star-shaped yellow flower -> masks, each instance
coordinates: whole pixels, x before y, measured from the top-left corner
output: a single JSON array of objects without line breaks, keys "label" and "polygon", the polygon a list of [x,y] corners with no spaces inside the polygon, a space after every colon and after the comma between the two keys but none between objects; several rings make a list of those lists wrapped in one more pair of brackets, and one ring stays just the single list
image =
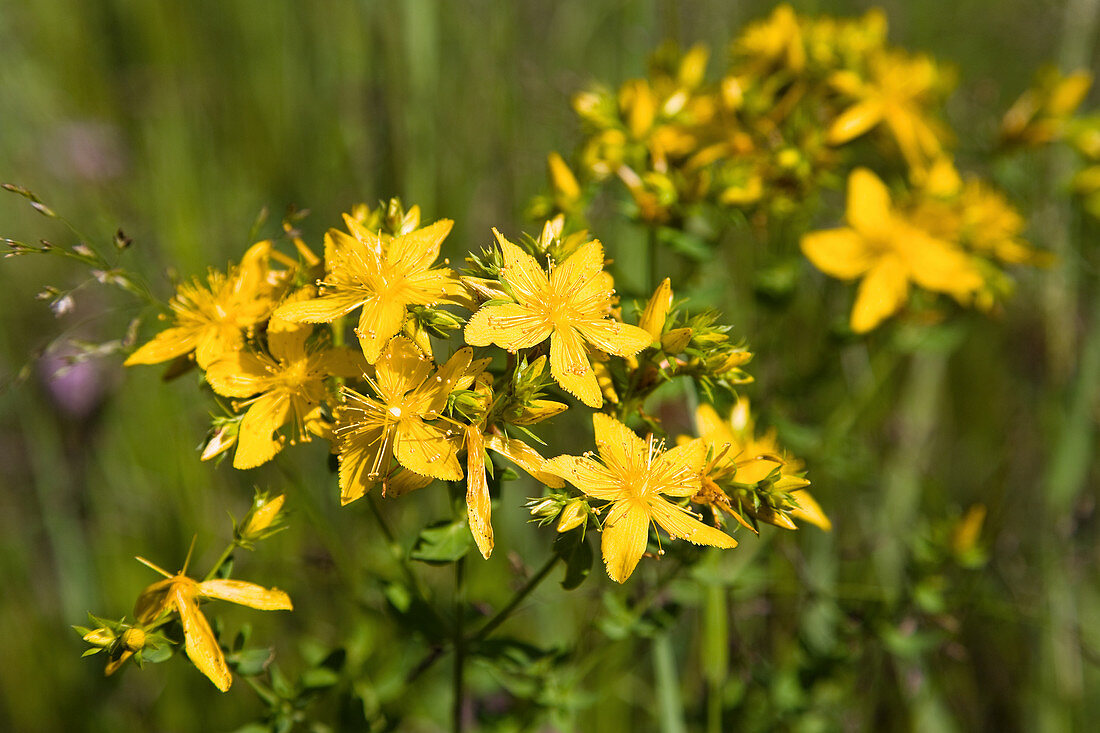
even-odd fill
[{"label": "star-shaped yellow flower", "polygon": [[930,291],[950,294],[963,299],[982,288],[984,283],[981,273],[963,251],[951,244],[935,237],[894,212],[887,189],[880,179],[867,169],[859,168],[848,179],[847,221],[850,227],[809,233],[802,237],[801,250],[816,267],[831,276],[847,280],[862,278],[851,316],[851,328],[858,333],[868,332],[902,308],[907,301],[910,281]]},{"label": "star-shaped yellow flower", "polygon": [[217,394],[233,398],[252,398],[243,404],[247,409],[239,427],[237,448],[232,465],[238,469],[254,468],[273,458],[283,448],[283,441],[272,435],[290,420],[294,422],[298,439],[308,440],[307,424],[310,415],[328,396],[327,379],[331,377],[360,378],[369,367],[358,350],[329,347],[325,344],[306,345],[314,326],[294,323],[272,316],[267,327],[268,354],[239,351],[216,361],[207,370],[206,379]]},{"label": "star-shaped yellow flower", "polygon": [[464,477],[450,425],[439,423],[451,391],[468,386],[474,379],[470,372],[484,369],[485,361],[472,362],[472,348],[462,348],[432,375],[433,362],[419,351],[407,337],[399,336],[391,340],[376,364],[374,386],[378,397],[368,397],[350,389],[343,390],[346,400],[335,413],[342,505],[358,499],[375,484],[381,482],[387,494],[401,494],[426,485],[433,479],[456,481]]},{"label": "star-shaped yellow flower", "polygon": [[289,321],[315,323],[330,322],[359,308],[361,312],[356,333],[367,361],[373,364],[378,360],[387,342],[401,330],[406,317],[406,308],[411,305],[434,305],[457,293],[459,287],[450,268],[431,268],[453,223],[450,219],[442,219],[429,226],[395,237],[383,237],[365,228],[351,216],[344,216],[350,235],[332,228],[325,236],[326,277],[322,282],[322,294],[315,299],[282,305],[275,314]]},{"label": "star-shaped yellow flower", "polygon": [[617,582],[624,582],[631,574],[645,551],[650,524],[655,522],[674,538],[686,539],[692,543],[727,548],[736,546],[736,541],[722,532],[703,523],[688,510],[666,499],[663,495],[679,498],[693,497],[700,487],[700,473],[705,455],[705,446],[701,440],[695,440],[665,451],[653,439],[643,440],[622,423],[604,414],[598,413],[593,416],[596,443],[600,459],[564,455],[548,460],[542,470],[560,476],[590,497],[610,502],[610,510],[603,524],[602,552],[608,575]]},{"label": "star-shaped yellow flower", "polygon": [[186,568],[174,576],[139,556],[139,561],[165,576],[165,579],[148,586],[140,595],[135,605],[135,616],[140,624],[149,624],[165,613],[178,613],[183,628],[186,653],[196,667],[222,691],[227,691],[233,680],[220,647],[208,622],[198,608],[201,599],[219,599],[261,610],[293,610],[291,600],[285,592],[238,580],[216,579],[199,582],[185,575]]},{"label": "star-shaped yellow flower", "polygon": [[510,351],[533,347],[550,338],[551,375],[562,387],[590,407],[600,408],[604,400],[585,347],[585,342],[602,351],[619,356],[632,356],[651,344],[654,338],[643,329],[613,320],[609,316],[613,291],[603,273],[604,252],[599,240],[593,240],[582,245],[547,275],[537,261],[494,229],[504,260],[500,276],[515,302],[485,305],[472,316],[465,329],[466,342],[475,346],[495,344]]},{"label": "star-shaped yellow flower", "polygon": [[246,252],[238,266],[231,267],[227,273],[210,271],[205,285],[197,279],[181,285],[169,304],[176,322],[131,354],[125,362],[125,366],[160,363],[195,351],[195,361],[204,369],[221,356],[239,351],[244,346],[244,333],[267,317],[275,305],[275,281],[267,263],[272,251],[271,242],[265,241],[254,245]]},{"label": "star-shaped yellow flower", "polygon": [[825,134],[829,144],[840,145],[860,136],[881,124],[888,128],[910,168],[920,173],[942,153],[940,137],[926,113],[929,98],[941,82],[941,72],[930,58],[922,56],[910,57],[897,53],[881,52],[870,57],[870,81],[862,81],[853,72],[838,72],[832,79],[833,86],[858,101],[839,114]]}]

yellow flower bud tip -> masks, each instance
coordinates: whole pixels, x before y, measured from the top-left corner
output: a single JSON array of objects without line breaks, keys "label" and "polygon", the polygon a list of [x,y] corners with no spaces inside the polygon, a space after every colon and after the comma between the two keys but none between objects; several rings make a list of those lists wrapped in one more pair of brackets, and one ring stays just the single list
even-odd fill
[{"label": "yellow flower bud tip", "polygon": [[689,327],[683,327],[668,331],[661,339],[661,345],[663,350],[668,354],[677,354],[683,351],[687,347],[691,340],[693,335],[693,329]]},{"label": "yellow flower bud tip", "polygon": [[89,632],[82,637],[82,640],[96,647],[107,647],[115,641],[115,635],[111,630],[104,628],[98,628]]},{"label": "yellow flower bud tip", "polygon": [[242,537],[249,537],[261,532],[269,527],[278,515],[285,501],[285,495],[280,495],[270,500],[258,499],[241,532]]},{"label": "yellow flower bud tip", "polygon": [[142,628],[136,627],[130,627],[120,636],[122,645],[126,651],[132,652],[136,652],[144,648],[147,637],[146,633]]},{"label": "yellow flower bud tip", "polygon": [[641,318],[639,325],[653,336],[655,340],[660,338],[670,309],[673,301],[673,294],[670,279],[666,277],[655,291],[646,306]]},{"label": "yellow flower bud tip", "polygon": [[238,424],[234,423],[231,425],[226,425],[218,428],[207,442],[200,457],[200,461],[208,461],[224,453],[234,446],[237,442]]},{"label": "yellow flower bud tip", "polygon": [[560,154],[553,152],[548,155],[547,161],[550,181],[553,188],[562,203],[569,204],[579,199],[581,195],[581,189],[575,176]]},{"label": "yellow flower bud tip", "polygon": [[963,517],[954,528],[951,541],[952,549],[956,555],[962,555],[972,550],[977,544],[986,515],[986,507],[980,503],[970,507]]},{"label": "yellow flower bud tip", "polygon": [[580,499],[576,499],[568,503],[562,510],[559,516],[559,521],[557,527],[557,532],[562,533],[569,531],[583,524],[587,521],[589,510],[587,503]]}]

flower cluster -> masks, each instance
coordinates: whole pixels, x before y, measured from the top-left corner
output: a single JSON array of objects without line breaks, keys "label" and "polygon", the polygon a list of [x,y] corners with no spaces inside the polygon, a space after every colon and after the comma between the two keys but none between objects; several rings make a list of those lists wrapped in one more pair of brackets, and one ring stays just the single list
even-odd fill
[{"label": "flower cluster", "polygon": [[[171,303],[172,323],[128,359],[127,364],[193,359],[214,394],[229,399],[233,414],[216,420],[204,459],[235,449],[233,467],[247,470],[273,459],[286,444],[318,437],[328,440],[338,460],[340,503],[355,502],[378,485],[384,496],[397,497],[439,481],[466,485],[467,524],[481,553],[488,558],[494,547],[489,480],[492,452],[526,472],[573,509],[563,528],[572,529],[603,512],[586,504],[589,498],[610,501],[603,523],[605,560],[612,579],[625,581],[644,552],[651,522],[694,542],[732,548],[734,540],[693,514],[690,507],[716,479],[705,472],[726,471],[705,463],[709,436],[664,452],[661,421],[645,412],[646,399],[663,384],[680,377],[693,380],[708,397],[752,380],[741,368],[752,356],[710,312],[690,314],[674,303],[671,283],[666,278],[632,324],[625,319],[601,243],[581,231],[565,234],[563,216],[547,222],[537,238],[525,236],[514,242],[496,229],[494,245],[471,258],[461,274],[437,262],[450,220],[421,227],[419,211],[394,200],[378,210],[360,206],[344,216],[344,230],[329,229],[320,258],[294,234],[297,260],[279,253],[272,241],[255,244],[238,265],[182,286]],[[564,456],[547,461],[532,444],[543,442],[531,428],[569,409],[570,404],[595,410],[594,425],[602,462]],[[800,505],[787,482],[763,475],[752,484],[765,482],[786,498],[771,502],[777,517]],[[646,442],[624,425],[635,420],[651,433]],[[158,611],[182,609],[173,589]],[[206,593],[202,584],[185,586],[189,597]],[[763,504],[753,499],[753,516],[763,516]]]},{"label": "flower cluster", "polygon": [[[715,81],[707,81],[707,50],[699,45],[684,53],[669,45],[656,52],[648,78],[627,81],[615,92],[599,86],[576,96],[573,103],[587,130],[573,169],[556,153],[549,160],[551,192],[534,200],[531,213],[582,216],[596,192],[615,179],[628,191],[635,219],[655,229],[661,239],[676,248],[687,234],[720,231],[726,223],[747,220],[760,229],[772,221],[809,219],[820,192],[849,178],[848,228],[811,234],[803,240],[803,250],[813,264],[834,278],[862,280],[850,320],[853,331],[867,332],[908,304],[912,285],[985,309],[1012,288],[1003,264],[1042,264],[1046,258],[1021,239],[1023,221],[1004,196],[983,180],[958,176],[950,150],[953,135],[942,119],[942,106],[954,82],[951,71],[927,56],[909,53],[887,44],[885,15],[874,9],[856,20],[800,16],[783,4],[767,18],[749,25],[730,45],[727,62]],[[1017,111],[1013,139],[1048,139],[1064,127],[1055,121],[1080,100],[1081,80],[1074,76]],[[876,146],[878,160],[895,161],[906,173],[898,183],[903,206],[893,207],[877,174],[851,164],[866,153],[867,143]]]}]

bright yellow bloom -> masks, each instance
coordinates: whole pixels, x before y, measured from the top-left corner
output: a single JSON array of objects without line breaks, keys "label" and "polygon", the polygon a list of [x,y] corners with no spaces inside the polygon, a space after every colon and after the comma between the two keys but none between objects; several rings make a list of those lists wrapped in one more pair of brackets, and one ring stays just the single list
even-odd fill
[{"label": "bright yellow bloom", "polygon": [[433,362],[425,356],[403,335],[391,340],[375,366],[374,388],[378,397],[368,397],[345,387],[346,402],[337,409],[335,433],[338,441],[339,477],[342,505],[358,499],[375,484],[381,482],[387,494],[401,494],[426,485],[433,479],[457,481],[464,477],[452,436],[452,426],[439,423],[451,391],[468,387],[487,363],[483,360],[472,362],[472,348],[462,348],[432,375]]},{"label": "bright yellow bloom", "polygon": [[848,181],[847,221],[850,227],[809,233],[802,237],[801,250],[816,267],[831,276],[847,280],[862,278],[851,317],[851,328],[858,333],[869,332],[904,306],[908,298],[909,283],[913,282],[928,290],[965,298],[983,287],[983,277],[967,255],[955,246],[935,237],[894,212],[888,191],[880,179],[867,169],[861,168],[854,170]]},{"label": "bright yellow bloom", "polygon": [[537,345],[550,338],[551,375],[562,387],[590,407],[602,407],[602,396],[585,347],[585,342],[604,352],[620,356],[631,356],[650,345],[654,338],[645,330],[609,318],[613,291],[603,273],[604,250],[599,241],[593,240],[581,246],[547,274],[533,258],[494,229],[504,260],[499,274],[515,302],[485,305],[472,316],[465,329],[466,342],[475,346],[495,344],[512,352]]},{"label": "bright yellow bloom", "polygon": [[165,576],[165,579],[152,584],[142,591],[135,605],[135,616],[140,624],[150,624],[164,613],[178,613],[183,629],[186,653],[196,667],[224,692],[230,687],[232,679],[222,651],[207,620],[199,610],[199,602],[203,599],[219,599],[261,610],[293,610],[291,600],[285,592],[274,588],[267,589],[255,584],[237,580],[217,579],[199,582],[185,575],[186,568],[175,575],[170,574],[147,560],[139,557],[139,561]]},{"label": "bright yellow bloom", "polygon": [[791,6],[785,3],[776,7],[768,19],[753,23],[746,27],[734,45],[735,52],[749,58],[752,63],[754,73],[761,73],[774,64],[785,67],[795,73],[801,72],[806,62],[806,50],[803,40],[798,18]]},{"label": "bright yellow bloom", "polygon": [[250,399],[240,405],[249,407],[239,426],[237,446],[233,464],[236,469],[254,468],[273,458],[283,447],[283,440],[273,435],[289,421],[293,421],[298,439],[308,441],[307,421],[311,413],[325,400],[329,392],[326,382],[330,377],[359,378],[369,368],[358,351],[346,348],[332,348],[322,344],[306,346],[314,326],[294,323],[272,316],[267,329],[268,354],[240,351],[214,362],[207,371],[206,377],[214,391],[225,397]]},{"label": "bright yellow bloom", "polygon": [[623,582],[631,575],[646,549],[650,524],[655,522],[674,538],[686,539],[693,543],[728,548],[736,546],[736,541],[722,532],[703,523],[687,509],[668,500],[663,495],[679,498],[693,497],[700,489],[700,473],[705,454],[703,441],[695,440],[667,451],[651,437],[646,442],[614,418],[598,413],[593,416],[596,443],[600,459],[563,455],[547,461],[544,470],[562,477],[591,498],[610,502],[610,510],[603,524],[602,552],[608,575],[617,582]]},{"label": "bright yellow bloom", "polygon": [[246,252],[238,266],[232,267],[225,273],[211,270],[204,285],[197,278],[180,286],[169,304],[174,316],[175,323],[130,355],[124,365],[151,364],[160,363],[194,352],[196,361],[203,370],[219,357],[239,351],[244,346],[244,334],[270,314],[275,304],[275,279],[269,269],[268,260],[272,250],[271,242],[265,241],[254,245]]},{"label": "bright yellow bloom", "polygon": [[446,218],[424,228],[391,238],[383,237],[365,228],[351,216],[345,215],[345,222],[351,236],[332,228],[326,235],[325,244],[327,274],[319,297],[301,302],[283,304],[275,314],[288,321],[316,323],[330,322],[361,307],[357,335],[367,362],[375,363],[389,340],[400,332],[406,317],[406,308],[411,305],[435,305],[457,292],[458,284],[449,268],[431,268],[439,253],[441,245],[454,223]]},{"label": "bright yellow bloom", "polygon": [[851,72],[839,72],[832,78],[833,86],[858,101],[835,118],[825,136],[831,145],[840,145],[860,136],[881,124],[888,128],[910,168],[921,171],[941,154],[939,135],[925,113],[929,98],[941,83],[941,73],[932,60],[923,56],[911,57],[897,53],[875,53],[870,60],[871,81],[864,82]]},{"label": "bright yellow bloom", "polygon": [[[756,531],[740,514],[746,511],[763,521],[788,529],[797,529],[789,517],[811,523],[826,531],[832,528],[831,522],[805,487],[811,482],[799,476],[801,461],[788,459],[779,447],[774,428],[760,436],[756,435],[748,400],[742,397],[737,402],[728,421],[721,418],[711,405],[702,404],[696,410],[696,429],[713,457],[704,471],[702,500],[720,507],[749,529]],[[743,505],[735,508],[716,482],[724,480],[748,486],[773,478],[772,489],[780,494],[788,493],[798,505],[782,507],[783,511],[762,505],[758,507]],[[778,477],[773,476],[778,468]]]}]

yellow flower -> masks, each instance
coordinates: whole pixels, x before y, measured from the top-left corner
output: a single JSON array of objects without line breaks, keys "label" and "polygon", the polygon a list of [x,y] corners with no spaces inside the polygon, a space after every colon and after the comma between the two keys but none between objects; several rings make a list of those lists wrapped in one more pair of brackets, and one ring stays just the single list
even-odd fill
[{"label": "yellow flower", "polygon": [[219,599],[261,610],[292,610],[291,600],[285,592],[274,588],[270,589],[244,581],[225,579],[216,579],[199,582],[185,575],[186,568],[173,576],[144,558],[137,557],[139,561],[163,575],[165,579],[152,584],[142,591],[136,603],[135,614],[139,624],[150,624],[165,613],[178,613],[183,630],[185,641],[185,651],[195,666],[223,692],[230,687],[232,679],[222,651],[207,620],[199,610],[199,602],[204,599]]},{"label": "yellow flower", "polygon": [[432,375],[433,362],[427,358],[404,336],[396,336],[375,364],[374,388],[378,397],[368,397],[345,387],[345,403],[337,408],[335,433],[338,442],[339,478],[342,505],[358,499],[375,484],[381,482],[386,493],[398,495],[427,485],[433,478],[457,482],[464,476],[451,435],[452,427],[439,424],[450,392],[468,387],[476,375],[471,373],[484,369],[485,361],[472,362],[472,348],[462,348]]},{"label": "yellow flower", "polygon": [[[711,405],[699,405],[696,412],[696,429],[713,457],[703,472],[703,491],[697,500],[719,506],[744,526],[755,532],[755,528],[742,517],[741,511],[750,513],[758,519],[788,529],[797,529],[791,518],[805,521],[827,531],[831,529],[831,522],[813,497],[805,488],[810,482],[797,474],[801,471],[801,461],[788,459],[778,445],[774,428],[757,437],[747,398],[741,397],[736,403],[728,421],[721,418]],[[798,505],[787,504],[778,508],[761,504],[757,506],[742,503],[736,509],[716,482],[723,481],[749,486],[771,479],[771,489],[779,495],[788,494]]]},{"label": "yellow flower", "polygon": [[195,361],[204,369],[221,356],[239,351],[244,346],[244,333],[266,318],[274,306],[275,289],[268,264],[272,243],[265,241],[254,245],[245,253],[240,264],[226,272],[210,271],[205,286],[197,279],[181,285],[169,304],[174,316],[174,325],[158,334],[155,338],[138,349],[125,361],[125,366],[160,363],[195,351]]},{"label": "yellow flower", "polygon": [[703,523],[688,510],[666,499],[663,495],[684,498],[694,496],[700,488],[700,472],[705,454],[705,445],[699,439],[664,452],[652,436],[645,442],[620,422],[609,416],[597,413],[593,417],[596,443],[600,459],[563,455],[547,461],[544,470],[562,477],[591,498],[610,502],[610,509],[603,526],[602,552],[608,575],[617,582],[624,582],[631,574],[645,551],[650,524],[655,522],[674,538],[686,539],[693,543],[728,548],[736,546],[736,541],[720,531]]},{"label": "yellow flower", "polygon": [[806,63],[806,51],[798,18],[791,6],[786,3],[776,7],[768,19],[753,23],[746,27],[734,45],[735,52],[750,58],[754,62],[753,66],[756,73],[762,72],[775,63],[796,73],[801,72]]},{"label": "yellow flower", "polygon": [[283,448],[283,441],[272,435],[290,420],[294,422],[297,438],[308,442],[307,419],[328,395],[327,378],[334,377],[360,378],[368,367],[361,355],[353,349],[328,347],[324,345],[306,346],[314,326],[293,323],[272,315],[267,328],[268,354],[240,351],[214,362],[207,370],[206,377],[214,391],[225,397],[250,399],[243,403],[248,409],[240,423],[233,465],[238,469],[254,468],[273,458]]},{"label": "yellow flower", "polygon": [[879,178],[866,168],[853,170],[848,182],[847,220],[850,227],[809,233],[802,237],[801,250],[816,267],[831,276],[846,280],[862,278],[851,317],[851,328],[858,333],[868,332],[902,308],[907,301],[910,281],[926,289],[964,298],[983,287],[983,278],[969,258],[958,248],[927,233],[893,211],[888,190]]},{"label": "yellow flower", "polygon": [[345,223],[352,236],[331,228],[326,235],[325,244],[327,273],[320,296],[306,301],[284,304],[276,312],[277,316],[289,321],[315,323],[330,322],[361,307],[357,333],[365,358],[372,364],[377,361],[388,341],[400,332],[406,317],[406,308],[411,305],[435,305],[457,292],[458,285],[449,268],[431,268],[432,264],[438,257],[441,244],[451,229],[453,221],[446,219],[397,237],[385,238],[365,228],[350,216],[345,215]]},{"label": "yellow flower", "polygon": [[871,81],[863,82],[851,72],[839,72],[832,78],[833,86],[858,101],[837,116],[825,135],[829,144],[840,145],[860,136],[881,124],[888,128],[910,168],[921,171],[941,154],[941,146],[938,134],[926,116],[925,107],[941,81],[941,73],[932,60],[924,56],[908,57],[898,53],[875,53],[870,60]]},{"label": "yellow flower", "polygon": [[466,342],[475,346],[495,344],[512,352],[537,345],[550,338],[551,375],[562,387],[590,407],[601,407],[603,402],[599,386],[585,348],[585,342],[609,354],[631,356],[650,345],[654,338],[643,329],[616,321],[609,317],[613,291],[603,273],[603,249],[599,241],[593,240],[581,246],[547,274],[534,259],[494,229],[504,260],[499,274],[515,302],[485,305],[472,316],[465,329]]}]

